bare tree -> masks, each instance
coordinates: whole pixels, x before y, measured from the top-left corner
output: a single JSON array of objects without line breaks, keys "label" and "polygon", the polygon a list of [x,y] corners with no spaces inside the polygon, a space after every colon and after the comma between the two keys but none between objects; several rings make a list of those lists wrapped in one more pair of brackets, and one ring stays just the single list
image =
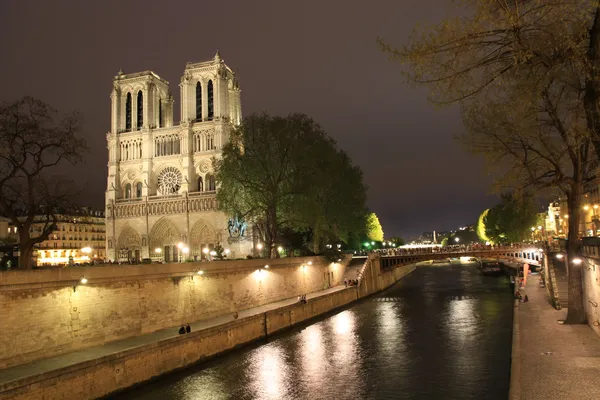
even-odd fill
[{"label": "bare tree", "polygon": [[581,267],[571,262],[578,252],[579,210],[582,194],[582,185],[592,161],[597,157],[590,149],[600,154],[600,119],[599,115],[600,81],[598,74],[600,51],[600,0],[573,0],[555,1],[533,0],[465,0],[463,16],[447,20],[415,37],[407,47],[396,49],[380,39],[381,48],[410,67],[404,72],[409,81],[431,87],[430,100],[437,104],[460,104],[469,133],[463,138],[473,150],[484,153],[493,164],[506,166],[502,182],[518,189],[526,187],[559,189],[567,195],[569,208],[569,311],[567,323],[585,323],[582,295]]},{"label": "bare tree", "polygon": [[[8,217],[17,229],[19,237],[19,268],[27,269],[32,267],[32,256],[35,245],[47,239],[56,226],[58,214],[73,207],[73,199],[77,194],[73,183],[60,175],[52,174],[63,164],[75,164],[81,161],[82,155],[86,148],[84,141],[78,137],[81,118],[77,113],[59,117],[58,112],[42,101],[29,97],[24,97],[16,102],[0,104],[0,213]],[[33,230],[33,226],[40,229]]]}]

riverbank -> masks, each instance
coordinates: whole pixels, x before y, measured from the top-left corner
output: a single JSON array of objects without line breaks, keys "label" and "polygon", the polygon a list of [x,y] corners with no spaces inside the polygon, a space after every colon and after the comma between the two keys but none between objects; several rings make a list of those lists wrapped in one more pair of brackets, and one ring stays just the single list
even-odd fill
[{"label": "riverbank", "polygon": [[528,295],[528,303],[515,302],[515,314],[513,324],[513,342],[509,400],[600,399],[600,387],[597,383],[600,375],[600,339],[588,325],[563,325],[558,322],[566,319],[567,309],[555,310],[548,301],[545,289],[539,288],[536,277],[528,280],[526,288],[520,290],[523,296]]},{"label": "riverbank", "polygon": [[[368,276],[362,287],[346,287],[342,285],[329,289],[308,294],[306,304],[300,304],[296,297],[240,311],[236,320],[231,313],[191,324],[192,333],[179,336],[175,327],[106,344],[5,369],[0,371],[0,399],[47,399],[97,398],[148,380],[168,372],[177,370],[251,342],[262,339],[269,335],[347,305],[365,296],[386,288],[375,283],[376,290],[363,293],[369,280]],[[396,268],[392,275],[397,281],[414,270],[414,265]]]}]

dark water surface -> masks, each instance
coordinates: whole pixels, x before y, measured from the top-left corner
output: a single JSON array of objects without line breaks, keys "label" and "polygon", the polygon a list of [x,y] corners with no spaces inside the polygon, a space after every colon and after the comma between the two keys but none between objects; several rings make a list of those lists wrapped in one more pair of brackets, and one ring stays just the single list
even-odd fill
[{"label": "dark water surface", "polygon": [[267,342],[244,348],[115,396],[114,399],[312,399],[506,399],[508,395],[512,326],[512,297],[507,277],[482,277],[474,266],[447,265],[419,268],[387,291],[364,300],[351,307],[305,325],[272,337]]}]

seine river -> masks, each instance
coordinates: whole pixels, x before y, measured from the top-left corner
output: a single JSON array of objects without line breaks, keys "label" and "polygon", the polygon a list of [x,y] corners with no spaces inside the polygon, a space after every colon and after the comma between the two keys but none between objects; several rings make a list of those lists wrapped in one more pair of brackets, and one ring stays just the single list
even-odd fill
[{"label": "seine river", "polygon": [[482,277],[474,266],[446,265],[421,267],[383,293],[363,300],[353,306],[270,338],[265,342],[250,346],[177,373],[172,374],[114,397],[118,399],[154,399],[158,400],[211,399],[506,399],[508,395],[512,328],[512,297],[507,277]]}]

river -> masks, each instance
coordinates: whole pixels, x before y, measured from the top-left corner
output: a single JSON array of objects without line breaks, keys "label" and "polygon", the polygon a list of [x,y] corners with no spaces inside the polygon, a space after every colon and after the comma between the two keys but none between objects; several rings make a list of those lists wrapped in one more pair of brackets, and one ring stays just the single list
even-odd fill
[{"label": "river", "polygon": [[386,291],[319,319],[271,337],[267,341],[246,347],[190,368],[166,376],[113,397],[119,399],[191,400],[256,399],[506,399],[508,395],[512,328],[512,297],[507,277],[483,277],[475,267],[445,264],[419,268]]}]

